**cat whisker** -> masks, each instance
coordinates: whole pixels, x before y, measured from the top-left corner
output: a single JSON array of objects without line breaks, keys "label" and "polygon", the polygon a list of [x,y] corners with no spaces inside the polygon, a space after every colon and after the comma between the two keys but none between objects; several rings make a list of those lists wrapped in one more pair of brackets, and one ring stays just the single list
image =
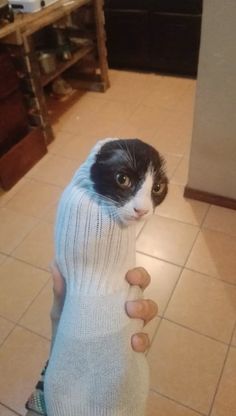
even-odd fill
[{"label": "cat whisker", "polygon": [[132,145],[133,150],[133,154],[132,157],[135,169],[137,169],[137,166],[135,154],[135,145],[133,141],[133,147]]},{"label": "cat whisker", "polygon": [[124,143],[127,153],[128,159],[130,160],[131,166],[134,166],[134,159],[132,155],[131,154],[126,141],[124,141]]},{"label": "cat whisker", "polygon": [[122,153],[123,158],[127,161],[131,168],[133,167],[133,159],[131,154],[129,150],[127,145],[126,140],[122,140],[124,141],[118,141],[118,145],[123,152]]}]

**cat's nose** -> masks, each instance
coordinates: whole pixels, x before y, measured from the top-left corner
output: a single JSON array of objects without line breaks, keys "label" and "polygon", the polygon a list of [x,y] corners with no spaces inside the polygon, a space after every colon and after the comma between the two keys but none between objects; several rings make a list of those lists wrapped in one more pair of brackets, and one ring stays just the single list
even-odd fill
[{"label": "cat's nose", "polygon": [[137,217],[142,217],[143,216],[149,212],[149,210],[141,209],[134,208],[135,213],[139,216]]}]

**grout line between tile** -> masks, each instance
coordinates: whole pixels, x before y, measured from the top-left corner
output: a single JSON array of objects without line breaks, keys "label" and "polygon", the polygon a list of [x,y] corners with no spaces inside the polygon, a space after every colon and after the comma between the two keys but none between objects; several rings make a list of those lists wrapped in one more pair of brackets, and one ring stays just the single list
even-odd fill
[{"label": "grout line between tile", "polygon": [[209,411],[208,416],[210,416],[212,413],[213,408],[215,401],[215,399],[219,390],[220,385],[224,371],[225,367],[229,354],[230,350],[232,346],[232,342],[234,331],[236,328],[236,323],[235,323],[231,336],[230,342],[227,349],[221,371],[218,381],[212,401]]},{"label": "grout line between tile", "polygon": [[51,339],[37,332],[32,330],[33,329],[30,329],[27,327],[19,323],[15,325],[17,326],[15,327],[19,327],[39,337],[44,339],[45,340],[49,342],[51,342]]},{"label": "grout line between tile", "polygon": [[[27,312],[37,298],[42,292],[45,288],[49,282],[51,278],[49,277],[45,283],[42,287],[37,294],[38,295],[35,295],[31,302],[25,310],[20,316],[16,322],[17,325],[22,326],[24,326],[20,324],[20,321]],[[33,331],[32,331],[30,332],[35,332]]]},{"label": "grout line between tile", "polygon": [[[23,214],[24,216],[34,218],[32,219],[36,220],[35,224],[31,227],[20,241],[21,242],[17,243],[15,247],[7,253],[9,257],[10,256],[12,255],[12,254],[18,247],[29,235],[37,226],[40,222],[41,220],[39,218],[28,215]],[[15,213],[17,212],[11,209],[7,208],[8,209],[13,212]]]},{"label": "grout line between tile", "polygon": [[48,338],[36,332],[35,332],[24,326],[19,323],[22,318],[24,315],[32,305],[33,303],[40,294],[44,289],[50,280],[50,277],[49,277],[43,286],[35,296],[29,305],[26,309],[20,316],[17,321],[13,321],[1,315],[0,316],[1,317],[14,325],[13,327],[8,334],[3,340],[0,344],[0,348],[2,347],[11,334],[15,329],[17,326],[29,331],[30,332],[43,338],[47,340],[48,340]]},{"label": "grout line between tile", "polygon": [[10,321],[11,322],[14,324],[13,327],[8,334],[3,340],[0,344],[0,350],[1,348],[4,344],[8,338],[12,333],[16,327],[18,325],[14,322]]},{"label": "grout line between tile", "polygon": [[201,224],[199,224],[199,225],[202,230],[203,226],[203,225],[209,212],[212,205],[210,203],[208,207],[206,210],[205,214],[202,219]]},{"label": "grout line between tile", "polygon": [[26,261],[27,260],[24,260],[14,256],[15,255],[9,254],[7,257],[11,259],[12,259],[16,260],[20,262],[28,265],[39,270],[46,272],[50,274],[50,263],[48,268],[49,269],[45,268],[39,266]]},{"label": "grout line between tile", "polygon": [[163,311],[163,319],[165,316],[165,314],[170,302],[171,302],[172,299],[176,288],[179,282],[183,272],[184,268],[185,267],[182,267],[179,274],[178,279],[176,281],[174,286],[172,290],[168,301]]},{"label": "grout line between tile", "polygon": [[203,231],[206,230],[212,231],[214,232],[223,234],[231,237],[235,239],[236,239],[236,234],[228,232],[227,232],[220,230],[217,229],[209,226],[206,226],[202,225],[201,228]]},{"label": "grout line between tile", "polygon": [[221,344],[228,347],[229,345],[228,343],[221,340],[215,338],[202,332],[198,331],[180,323],[170,319],[164,316],[163,317],[162,319],[167,321],[175,325],[179,326],[192,332],[196,334],[207,338],[213,341]]},{"label": "grout line between tile", "polygon": [[[32,177],[30,176],[26,178],[28,182],[33,182],[42,183],[40,182],[46,183],[42,181],[42,180],[35,177]],[[64,188],[62,187],[61,186],[57,184],[53,184],[54,187],[60,189],[58,190],[62,190]],[[49,183],[48,183],[48,185],[53,185]]]},{"label": "grout line between tile", "polygon": [[[145,353],[146,358],[151,348],[155,338],[156,338],[156,335],[159,329],[162,319],[162,317],[158,316],[156,317],[159,318],[159,323],[158,323],[153,335],[153,336],[148,349]],[[144,333],[145,331],[145,326],[144,328]]]},{"label": "grout line between tile", "polygon": [[[164,155],[170,156],[174,156],[179,157],[182,161],[182,159],[184,156],[184,154],[183,153],[179,153],[167,151],[161,151],[158,153],[161,153],[161,155],[166,156]],[[167,167],[166,165],[168,164],[166,162],[165,167]],[[180,161],[179,162],[180,164]]]},{"label": "grout line between tile", "polygon": [[180,268],[184,267],[184,266],[170,261],[159,257],[155,257],[154,255],[148,254],[145,252],[138,250],[135,251],[138,253],[144,255],[148,257],[150,257],[156,260],[158,260],[169,264]]},{"label": "grout line between tile", "polygon": [[30,216],[35,219],[36,219],[36,221],[34,225],[32,227],[21,240],[8,254],[10,255],[8,256],[14,257],[14,255],[13,255],[15,251],[26,239],[31,233],[34,229],[36,229],[39,224],[42,223],[47,223],[48,225],[48,222],[43,220],[43,219],[36,217],[34,217]]},{"label": "grout line between tile", "polygon": [[16,323],[10,320],[5,318],[5,317],[1,315],[0,317],[4,319],[13,324],[13,327],[12,328],[5,338],[3,338],[3,339],[0,343],[0,350],[1,348],[7,339],[11,334],[15,328],[16,327]]},{"label": "grout line between tile", "polygon": [[[40,182],[44,184],[50,185],[52,186],[56,186],[62,190],[66,187],[67,184],[63,185],[59,185],[54,182],[46,181],[45,179],[36,177],[37,176],[29,176],[30,179]],[[71,178],[73,177],[73,173],[72,172]],[[75,161],[74,159],[70,159],[70,160]]]},{"label": "grout line between tile", "polygon": [[175,218],[167,216],[162,215],[158,213],[153,214],[157,217],[159,217],[164,218],[168,220],[177,222],[182,224],[191,226],[200,230],[200,225],[191,223],[190,222],[186,222],[182,220]]},{"label": "grout line between tile", "polygon": [[204,276],[209,277],[211,278],[219,281],[234,287],[236,286],[236,283],[233,283],[223,279],[216,276],[210,275],[199,271],[185,266],[184,269],[189,271],[197,273]]},{"label": "grout line between tile", "polygon": [[151,392],[158,395],[171,401],[174,403],[179,405],[185,408],[193,411],[199,415],[200,416],[208,416],[204,413],[202,413],[191,407],[170,397],[169,396],[162,393],[153,389],[150,389]]},{"label": "grout line between tile", "polygon": [[1,405],[15,414],[19,416],[22,416],[22,414],[16,411],[7,405],[0,401],[0,403]]},{"label": "grout line between tile", "polygon": [[135,238],[135,240],[136,242],[138,238],[146,225],[148,221],[145,221],[142,226]]},{"label": "grout line between tile", "polygon": [[[48,223],[51,223],[48,221],[43,219],[44,217],[47,213],[53,206],[55,203],[55,201],[50,203],[49,204],[45,210],[39,215],[30,214],[30,215],[25,213],[18,209],[13,207],[9,208],[6,205],[5,208],[7,209],[19,214],[19,213],[25,216],[27,216],[35,219],[38,220]],[[15,248],[14,249],[15,251]]]},{"label": "grout line between tile", "polygon": [[169,180],[170,184],[171,182],[171,181],[180,165],[182,162],[185,156],[183,154],[181,158],[180,156],[180,159],[178,163],[177,164],[176,168],[173,170],[172,175],[170,175]]},{"label": "grout line between tile", "polygon": [[[78,169],[79,167],[83,162],[81,162],[76,158],[71,157],[64,155],[62,155],[56,152],[56,151],[51,150],[50,149],[49,154],[57,157],[62,158],[69,160],[78,162]],[[54,184],[54,185],[59,187],[59,185]],[[41,179],[39,179],[37,180],[39,181],[41,181]],[[32,180],[34,178],[32,175]],[[36,181],[37,179],[37,177],[36,179],[35,177]],[[29,176],[30,177],[31,179],[31,176]]]}]

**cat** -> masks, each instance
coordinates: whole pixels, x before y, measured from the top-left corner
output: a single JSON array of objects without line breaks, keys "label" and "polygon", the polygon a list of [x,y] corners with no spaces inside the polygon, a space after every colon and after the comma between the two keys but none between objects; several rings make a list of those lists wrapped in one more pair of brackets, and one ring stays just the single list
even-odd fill
[{"label": "cat", "polygon": [[148,365],[144,354],[134,352],[131,346],[131,335],[142,331],[142,321],[129,319],[124,310],[125,301],[139,298],[143,295],[138,287],[130,287],[125,278],[127,271],[135,266],[135,224],[142,219],[147,219],[167,195],[168,183],[164,167],[164,160],[154,148],[138,139],[114,139],[100,140],[91,151],[87,159],[80,167],[63,193],[59,203],[55,231],[56,262],[65,280],[66,286],[66,297],[55,340],[45,378],[45,399],[48,416],[144,416],[149,384]]}]

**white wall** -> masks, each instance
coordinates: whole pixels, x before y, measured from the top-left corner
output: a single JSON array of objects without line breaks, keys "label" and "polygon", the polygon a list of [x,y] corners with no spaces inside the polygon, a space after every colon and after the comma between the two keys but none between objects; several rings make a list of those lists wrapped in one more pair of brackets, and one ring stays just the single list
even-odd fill
[{"label": "white wall", "polygon": [[201,41],[195,109],[188,183],[187,186],[194,189],[236,199],[236,0],[203,0],[204,4]]}]

